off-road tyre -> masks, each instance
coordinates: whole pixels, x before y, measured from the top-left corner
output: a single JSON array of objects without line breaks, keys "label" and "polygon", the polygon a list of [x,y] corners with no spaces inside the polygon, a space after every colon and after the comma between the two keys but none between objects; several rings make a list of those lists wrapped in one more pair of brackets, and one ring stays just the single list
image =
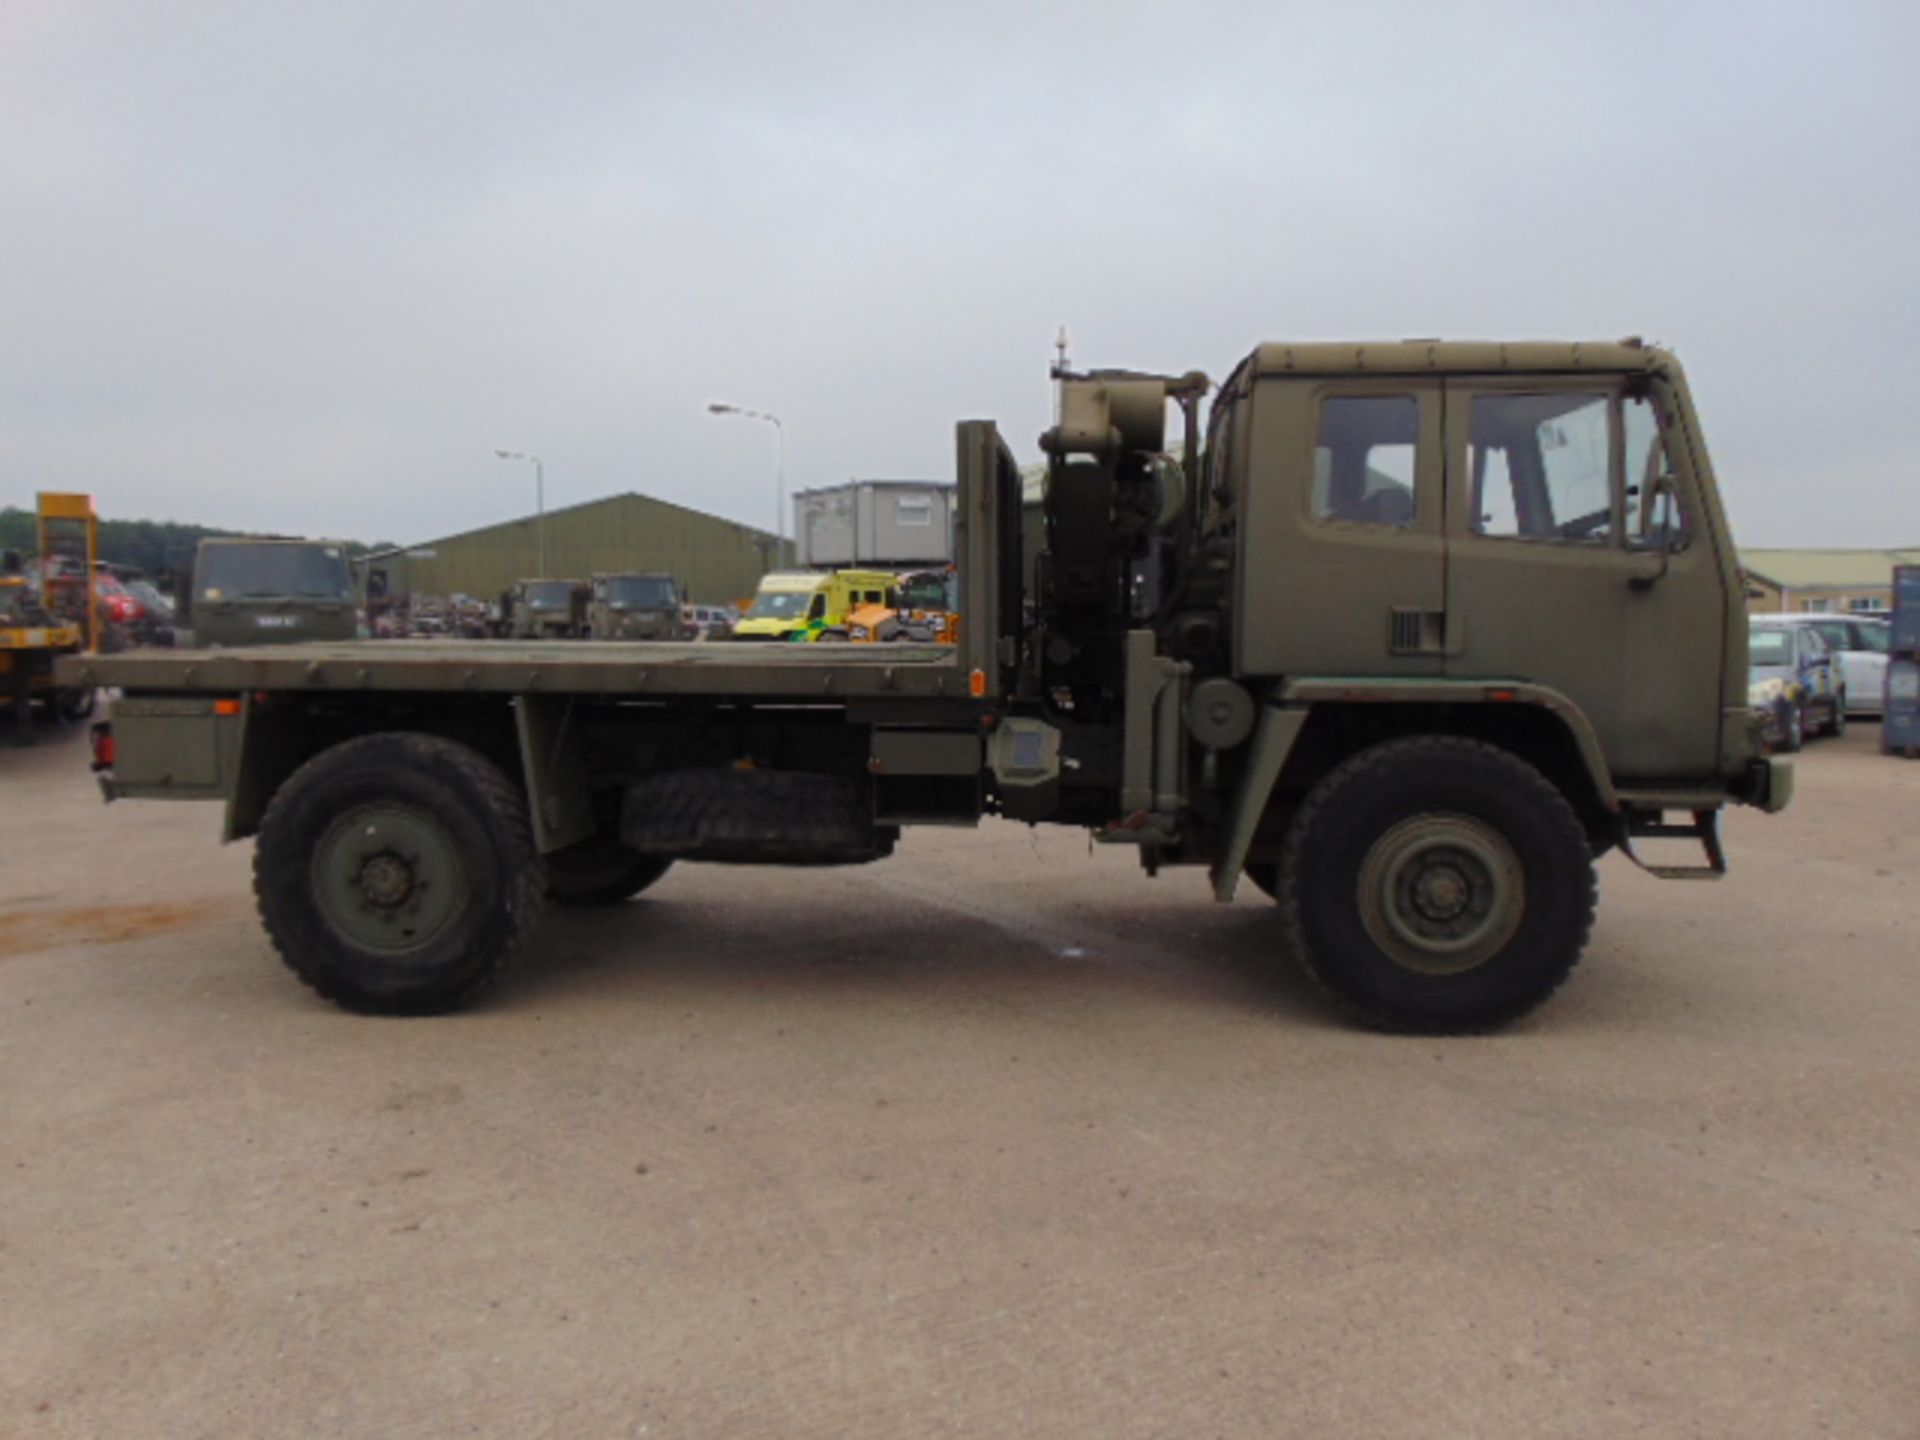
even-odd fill
[{"label": "off-road tyre", "polygon": [[[448,1012],[468,1003],[500,976],[542,910],[547,876],[536,852],[522,791],[493,763],[465,745],[438,737],[400,731],[343,741],[308,761],[279,788],[259,825],[254,868],[258,912],[280,957],[306,985],[343,1008],[365,1014],[420,1015]],[[332,916],[365,928],[372,923],[343,902],[322,875],[324,861],[351,863],[350,846],[382,842],[360,840],[360,817],[396,818],[425,838],[433,855],[455,857],[451,863],[420,863],[417,905],[428,900],[445,911],[430,933],[412,948],[384,950],[361,943]],[[380,918],[371,906],[358,909]]]},{"label": "off-road tyre", "polygon": [[82,688],[70,688],[59,691],[54,699],[54,707],[60,719],[71,724],[89,719],[95,713],[97,691],[91,686]]},{"label": "off-road tyre", "polygon": [[[1566,798],[1538,771],[1509,752],[1482,742],[1451,736],[1417,736],[1378,744],[1348,759],[1320,780],[1292,820],[1279,866],[1277,898],[1293,952],[1320,986],[1341,1006],[1368,1027],[1401,1032],[1458,1033],[1495,1029],[1540,1005],[1562,982],[1579,960],[1592,926],[1596,886],[1587,833]],[[1394,885],[1365,883],[1393,855],[1424,857],[1418,876],[1449,871],[1447,835],[1456,831],[1462,843],[1497,857],[1481,890],[1505,898],[1492,908],[1511,928],[1493,924],[1475,943],[1486,947],[1484,958],[1429,958],[1404,938],[1393,938],[1393,926],[1427,922],[1384,896],[1399,896],[1400,869],[1386,870]],[[1381,934],[1418,959],[1421,969],[1387,949]],[[1409,880],[1406,902],[1421,888]],[[1423,826],[1440,838],[1419,839]]]},{"label": "off-road tyre", "polygon": [[641,855],[620,842],[596,838],[545,856],[547,897],[557,905],[572,907],[604,906],[622,903],[649,888],[671,868],[672,858]]},{"label": "off-road tyre", "polygon": [[865,863],[891,854],[898,830],[874,824],[869,786],[851,777],[794,771],[690,769],[655,773],[629,786],[622,809],[623,841],[640,854],[708,862],[761,864],[820,865]]}]

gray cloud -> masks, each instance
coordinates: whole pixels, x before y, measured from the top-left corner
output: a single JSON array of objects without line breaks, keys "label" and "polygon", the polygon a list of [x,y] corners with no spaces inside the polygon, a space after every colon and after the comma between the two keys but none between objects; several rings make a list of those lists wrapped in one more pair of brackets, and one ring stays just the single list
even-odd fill
[{"label": "gray cloud", "polygon": [[493,459],[495,445],[542,453],[554,504],[634,487],[760,524],[771,523],[771,436],[704,413],[713,398],[777,410],[787,419],[792,484],[949,471],[955,418],[993,415],[1025,454],[1050,409],[1044,367],[1062,321],[1080,362],[1221,372],[1260,338],[1436,334],[1580,337],[1642,332],[1675,345],[1689,365],[1740,537],[1751,544],[1920,542],[1911,405],[1920,228],[1911,178],[1920,114],[1911,78],[1920,30],[1908,6],[1179,5],[647,6],[16,4],[0,12],[0,401],[7,502],[41,488],[91,488],[107,511],[368,536],[420,537],[521,512],[531,496],[525,469]]}]

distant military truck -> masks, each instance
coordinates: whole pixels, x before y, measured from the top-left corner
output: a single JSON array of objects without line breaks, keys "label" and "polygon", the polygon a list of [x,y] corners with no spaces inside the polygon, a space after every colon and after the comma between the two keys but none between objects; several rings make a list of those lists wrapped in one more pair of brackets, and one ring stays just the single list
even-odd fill
[{"label": "distant military truck", "polygon": [[203,648],[355,639],[358,633],[359,614],[344,547],[334,542],[284,539],[209,539],[199,543],[191,582],[189,630],[176,633],[181,643]]},{"label": "distant military truck", "polygon": [[516,582],[503,597],[502,605],[509,639],[575,639],[585,636],[587,587],[584,582],[568,579],[529,579]]},{"label": "distant military truck", "polygon": [[634,572],[596,575],[592,580],[587,615],[587,635],[592,640],[678,640],[685,637],[680,593],[675,579],[667,574]]}]

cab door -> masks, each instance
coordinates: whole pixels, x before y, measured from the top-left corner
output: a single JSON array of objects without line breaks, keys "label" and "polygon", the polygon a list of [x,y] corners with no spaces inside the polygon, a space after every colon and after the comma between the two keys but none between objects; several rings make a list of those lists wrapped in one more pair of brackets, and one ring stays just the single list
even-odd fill
[{"label": "cab door", "polygon": [[1549,686],[1572,699],[1591,721],[1615,774],[1625,780],[1712,775],[1717,759],[1725,613],[1721,577],[1708,546],[1692,544],[1694,497],[1685,448],[1666,416],[1676,412],[1643,377],[1557,375],[1448,379],[1444,422],[1448,460],[1447,675],[1462,678],[1517,679]]},{"label": "cab door", "polygon": [[1244,520],[1234,620],[1237,669],[1246,675],[1349,676],[1434,676],[1440,673],[1444,639],[1444,464],[1440,384],[1429,378],[1281,377],[1258,380],[1244,415],[1234,418],[1233,450],[1245,444]]}]

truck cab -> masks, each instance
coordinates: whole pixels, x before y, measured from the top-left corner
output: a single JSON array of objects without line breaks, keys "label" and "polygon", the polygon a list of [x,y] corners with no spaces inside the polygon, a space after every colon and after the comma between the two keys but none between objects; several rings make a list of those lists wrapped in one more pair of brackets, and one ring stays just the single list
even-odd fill
[{"label": "truck cab", "polygon": [[584,582],[570,579],[523,579],[510,588],[503,600],[509,639],[577,639],[585,633],[588,587]]},{"label": "truck cab", "polygon": [[592,640],[677,640],[684,637],[680,589],[671,574],[630,572],[596,575],[592,578],[587,613],[587,634]]},{"label": "truck cab", "polygon": [[286,539],[210,538],[199,542],[190,585],[190,639],[195,648],[213,648],[354,639],[359,631],[359,612],[344,546],[334,542]]}]

